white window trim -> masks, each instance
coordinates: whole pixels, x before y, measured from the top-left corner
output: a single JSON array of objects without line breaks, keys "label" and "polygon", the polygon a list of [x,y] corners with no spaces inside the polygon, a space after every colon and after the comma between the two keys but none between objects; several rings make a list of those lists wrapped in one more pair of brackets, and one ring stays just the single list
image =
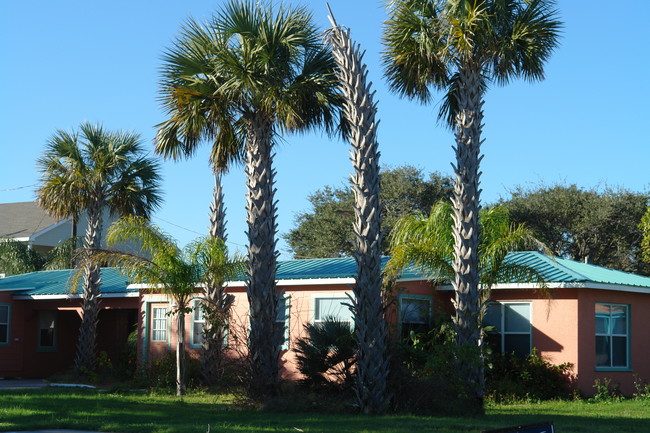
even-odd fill
[{"label": "white window trim", "polygon": [[[626,366],[601,366],[595,365],[596,371],[627,371],[631,370],[631,304],[625,304],[606,302],[595,302],[594,307],[594,331],[595,329],[595,309],[596,305],[601,305],[625,307],[626,311],[626,334],[604,334],[595,332],[594,339],[599,336],[612,337],[626,337]],[[610,341],[610,360],[613,359],[612,352],[613,346]],[[596,355],[596,349],[594,346],[594,358]]]},{"label": "white window trim", "polygon": [[[533,346],[533,310],[531,301],[491,301],[487,304],[499,304],[501,309],[500,316],[500,326],[497,331],[500,337],[500,352],[505,354],[505,335],[529,335],[529,342],[530,352],[532,352]],[[504,315],[505,308],[504,306],[510,304],[525,304],[529,306],[529,313],[530,317],[529,322],[529,332],[519,332],[505,331],[505,313]]]},{"label": "white window trim", "polygon": [[[317,301],[321,299],[343,298],[346,300],[341,303],[352,303],[354,298],[354,294],[347,292],[333,292],[335,293],[321,294],[316,294],[312,296],[311,303],[311,311],[310,320],[312,324],[321,323],[323,320],[316,320],[316,309]],[[354,330],[354,317],[352,317],[350,321],[351,329]],[[343,308],[350,308],[344,305],[343,305]]]},{"label": "white window trim", "polygon": [[[150,341],[158,343],[165,342],[169,342],[170,332],[170,327],[169,318],[168,314],[170,310],[170,306],[161,306],[151,305],[151,328]],[[155,325],[157,320],[162,320],[155,318],[155,309],[165,309],[165,339],[154,339],[155,331],[159,331],[162,329],[157,329]]]},{"label": "white window trim", "polygon": [[[284,326],[283,341],[279,346],[279,350],[285,351],[290,349],[291,343],[290,323],[291,309],[291,296],[286,294],[280,295],[285,302],[285,317]],[[276,315],[276,319],[275,323],[279,323]]]}]

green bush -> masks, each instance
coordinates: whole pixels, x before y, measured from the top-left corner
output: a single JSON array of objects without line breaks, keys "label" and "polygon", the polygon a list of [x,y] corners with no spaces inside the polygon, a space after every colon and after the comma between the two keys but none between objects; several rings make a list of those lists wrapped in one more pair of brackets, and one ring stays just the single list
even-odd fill
[{"label": "green bush", "polygon": [[[175,389],[176,385],[176,354],[170,351],[165,353],[162,357],[154,361],[143,371],[142,376],[143,384],[152,388],[164,388]],[[188,389],[196,386],[200,383],[201,375],[201,371],[200,360],[186,355],[186,384]]]},{"label": "green bush", "polygon": [[531,354],[523,360],[513,354],[508,355],[496,353],[490,356],[491,361],[488,365],[492,368],[486,369],[486,396],[490,399],[497,402],[512,400],[547,400],[572,398],[575,380],[570,372],[573,365],[569,363],[558,365],[553,365],[541,357],[535,347]]},{"label": "green bush", "polygon": [[595,379],[593,387],[596,391],[594,395],[590,400],[592,402],[606,402],[619,401],[623,399],[623,396],[618,385],[618,384],[612,382],[611,378],[605,378],[601,381],[600,379]]}]

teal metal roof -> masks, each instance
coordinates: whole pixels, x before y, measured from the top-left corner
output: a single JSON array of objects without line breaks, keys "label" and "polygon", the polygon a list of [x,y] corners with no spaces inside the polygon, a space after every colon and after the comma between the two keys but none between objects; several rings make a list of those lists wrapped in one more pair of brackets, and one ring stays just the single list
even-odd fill
[{"label": "teal metal roof", "polygon": [[[553,258],[537,252],[515,252],[508,255],[506,259],[511,262],[533,267],[542,274],[548,283],[586,283],[593,283],[617,286],[629,286],[650,289],[650,278],[560,258]],[[306,280],[340,278],[354,278],[356,271],[356,261],[350,257],[330,258],[280,261],[276,276],[277,280]],[[59,270],[57,271],[44,271],[7,277],[0,280],[0,291],[11,291],[18,295],[64,295],[70,293],[68,286],[73,270]],[[127,289],[128,280],[113,268],[102,268],[102,293],[125,294],[138,289]],[[408,268],[401,276],[405,279],[424,279],[423,275],[414,268]],[[388,257],[382,257],[382,267],[388,262]],[[245,278],[237,278],[241,281]]]},{"label": "teal metal roof", "polygon": [[[11,291],[18,295],[26,295],[30,296],[39,295],[62,295],[71,293],[69,286],[71,278],[76,270],[52,270],[50,271],[41,271],[18,275],[10,276],[0,279],[0,291]],[[132,291],[138,292],[136,290],[127,290],[127,279],[123,276],[114,268],[102,268],[101,273],[101,292],[105,294],[125,294]]]}]

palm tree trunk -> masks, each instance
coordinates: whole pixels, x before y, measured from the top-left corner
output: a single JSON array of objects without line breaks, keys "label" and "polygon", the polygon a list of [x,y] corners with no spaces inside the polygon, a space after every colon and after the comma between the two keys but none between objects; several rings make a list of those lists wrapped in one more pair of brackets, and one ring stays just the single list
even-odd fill
[{"label": "palm tree trunk", "polygon": [[246,171],[248,191],[247,197],[248,249],[248,266],[246,286],[249,304],[250,331],[249,336],[249,353],[251,373],[248,395],[255,396],[267,395],[273,392],[277,384],[278,374],[278,361],[280,334],[275,326],[277,304],[276,281],[277,260],[276,241],[276,204],[274,200],[274,180],[275,172],[272,167],[272,121],[262,115],[252,115],[249,119],[246,143]]},{"label": "palm tree trunk", "polygon": [[479,228],[478,217],[480,206],[480,174],[479,165],[482,158],[480,152],[483,115],[483,102],[481,86],[481,71],[478,66],[470,63],[459,70],[458,106],[459,110],[455,117],[456,123],[456,163],[454,167],[455,175],[453,202],[454,234],[455,241],[453,266],[455,277],[452,283],[455,291],[454,305],[455,309],[454,321],[457,333],[457,345],[467,351],[468,356],[460,357],[458,364],[459,374],[467,380],[469,396],[482,402],[484,383],[483,366],[479,348],[481,331],[480,326],[481,297],[479,290]]},{"label": "palm tree trunk", "polygon": [[177,371],[176,373],[177,395],[178,396],[186,395],[185,374],[186,369],[185,362],[185,344],[184,340],[185,334],[185,314],[184,312],[185,306],[179,305],[177,315],[177,337],[176,360]]},{"label": "palm tree trunk", "polygon": [[[201,356],[202,375],[206,384],[214,386],[223,376],[223,352],[225,344],[226,328],[230,310],[234,300],[234,296],[226,293],[223,281],[207,281],[204,293],[205,298],[204,311],[205,324],[203,334],[203,345]],[[225,211],[221,178],[221,173],[216,173],[213,200],[210,207],[210,235],[225,242],[227,238],[225,227]]]},{"label": "palm tree trunk", "polygon": [[[94,370],[96,366],[96,332],[100,307],[100,286],[101,282],[99,266],[86,261],[83,273],[82,314],[82,321],[80,327],[75,359],[75,369],[77,373],[83,374]],[[96,249],[100,247],[102,227],[102,197],[100,196],[87,208],[88,226],[85,234],[84,245],[86,249]]]},{"label": "palm tree trunk", "polygon": [[371,84],[366,82],[366,65],[362,63],[363,54],[359,50],[359,46],[351,41],[349,33],[334,25],[331,35],[333,51],[338,67],[338,74],[345,100],[345,116],[350,128],[351,154],[354,170],[352,177],[352,186],[355,197],[355,218],[354,229],[356,241],[355,259],[357,264],[357,280],[353,290],[355,296],[354,305],[355,336],[358,343],[355,390],[361,410],[365,413],[380,413],[386,411],[388,404],[387,379],[389,366],[386,346],[387,336],[386,324],[383,313],[381,293],[382,284],[381,269],[381,218],[378,143],[376,137],[376,118],[377,107],[370,89]]}]

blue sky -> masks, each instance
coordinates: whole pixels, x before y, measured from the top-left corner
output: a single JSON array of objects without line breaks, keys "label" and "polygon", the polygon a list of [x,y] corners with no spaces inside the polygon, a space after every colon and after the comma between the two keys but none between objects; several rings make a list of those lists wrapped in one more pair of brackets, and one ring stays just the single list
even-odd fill
[{"label": "blue sky", "polygon": [[[71,130],[84,121],[99,122],[108,128],[138,131],[150,150],[156,125],[164,119],[157,98],[161,54],[172,42],[185,18],[207,19],[222,3],[218,0],[152,1],[115,0],[109,1],[0,1],[0,146],[3,162],[0,171],[0,203],[34,200],[34,186],[39,178],[34,164],[55,129]],[[621,8],[603,0],[562,0],[558,5],[565,27],[561,45],[547,65],[547,79],[539,83],[514,82],[506,87],[491,87],[486,97],[482,176],[483,202],[494,202],[518,185],[566,183],[587,187],[620,186],[636,191],[650,190],[649,85],[650,41],[646,19],[647,1],[628,1]],[[386,16],[380,0],[329,0],[338,22],[351,28],[352,35],[367,52],[366,59],[379,102],[381,163],[385,166],[412,164],[425,170],[451,174],[453,134],[436,123],[437,105],[423,106],[388,93],[380,67],[381,27]],[[276,160],[280,235],[291,228],[296,214],[310,207],[306,196],[325,185],[342,185],[351,170],[346,143],[318,134],[284,136],[278,146]],[[162,162],[164,203],[152,220],[183,244],[207,231],[213,177],[207,163],[207,145],[190,161]],[[245,249],[245,181],[242,167],[234,167],[225,179],[229,240],[233,249]],[[310,7],[317,22],[324,28],[328,25],[325,1],[297,1]],[[282,258],[290,258],[285,243],[279,242]]]}]

